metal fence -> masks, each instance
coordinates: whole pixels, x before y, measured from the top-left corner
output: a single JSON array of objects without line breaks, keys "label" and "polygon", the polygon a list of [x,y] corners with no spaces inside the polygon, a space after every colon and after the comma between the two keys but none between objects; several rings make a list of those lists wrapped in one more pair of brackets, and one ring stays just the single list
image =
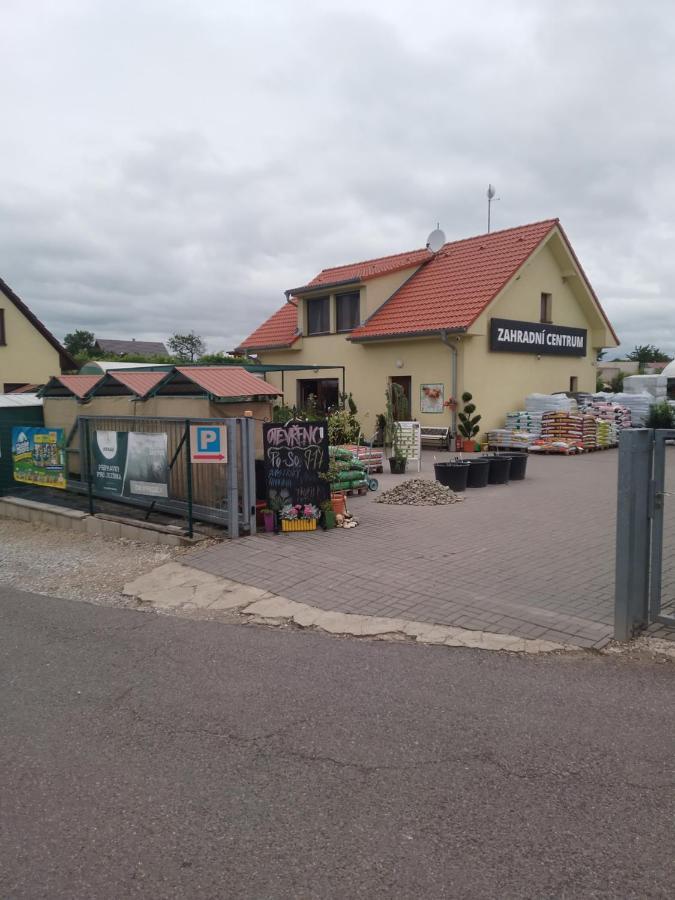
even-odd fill
[{"label": "metal fence", "polygon": [[653,623],[675,626],[675,450],[667,445],[675,440],[675,430],[629,429],[620,434],[619,453],[615,585],[615,639],[624,641],[630,639],[635,633]]},{"label": "metal fence", "polygon": [[[97,499],[111,500],[148,509],[180,515],[186,519],[191,537],[195,521],[214,523],[225,528],[230,538],[255,533],[255,422],[249,418],[193,419],[166,417],[133,417],[79,416],[77,434],[71,433],[71,444],[77,438],[79,445],[80,472],[79,480],[69,479],[67,487],[88,494],[90,510],[94,513]],[[112,496],[101,490],[97,482],[94,450],[98,432],[149,434],[166,434],[168,474],[165,497]],[[226,461],[196,461],[191,450],[191,426],[224,426],[226,433]]]}]

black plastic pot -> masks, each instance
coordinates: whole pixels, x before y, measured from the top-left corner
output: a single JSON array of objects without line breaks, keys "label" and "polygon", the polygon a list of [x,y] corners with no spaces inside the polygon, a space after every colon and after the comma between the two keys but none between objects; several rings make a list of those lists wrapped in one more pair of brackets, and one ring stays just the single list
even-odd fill
[{"label": "black plastic pot", "polygon": [[469,464],[464,462],[443,462],[434,464],[436,480],[443,485],[448,487],[455,492],[462,492],[466,489],[469,472]]},{"label": "black plastic pot", "polygon": [[482,457],[468,460],[469,470],[468,474],[467,487],[472,488],[481,488],[487,486],[489,473],[489,459]]},{"label": "black plastic pot", "polygon": [[488,457],[489,466],[488,483],[495,485],[507,484],[509,482],[511,461],[511,456],[495,456],[493,457]]},{"label": "black plastic pot", "polygon": [[406,468],[407,458],[399,459],[395,457],[389,458],[390,470],[391,474],[405,474]]},{"label": "black plastic pot", "polygon": [[509,477],[511,481],[524,480],[526,475],[527,460],[528,458],[526,453],[515,453],[511,455],[511,464]]}]

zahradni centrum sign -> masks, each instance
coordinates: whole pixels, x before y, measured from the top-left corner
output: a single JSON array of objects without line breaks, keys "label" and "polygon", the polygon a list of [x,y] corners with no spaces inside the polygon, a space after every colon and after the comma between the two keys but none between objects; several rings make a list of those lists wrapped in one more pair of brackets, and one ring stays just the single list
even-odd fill
[{"label": "zahradni centrum sign", "polygon": [[490,351],[519,352],[546,355],[586,356],[587,346],[587,330],[583,329],[545,324],[492,318],[490,326]]}]

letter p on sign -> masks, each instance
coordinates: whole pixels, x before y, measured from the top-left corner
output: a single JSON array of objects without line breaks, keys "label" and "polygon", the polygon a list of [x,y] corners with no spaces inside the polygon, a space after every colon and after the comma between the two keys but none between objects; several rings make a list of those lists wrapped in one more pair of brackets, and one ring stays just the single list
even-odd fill
[{"label": "letter p on sign", "polygon": [[190,457],[192,463],[227,463],[227,427],[220,425],[190,425]]}]

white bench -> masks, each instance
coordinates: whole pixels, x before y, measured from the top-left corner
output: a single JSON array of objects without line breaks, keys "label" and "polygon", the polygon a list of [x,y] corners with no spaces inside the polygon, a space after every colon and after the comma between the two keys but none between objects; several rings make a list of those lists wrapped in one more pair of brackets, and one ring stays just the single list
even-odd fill
[{"label": "white bench", "polygon": [[445,450],[450,450],[451,435],[450,428],[446,426],[427,426],[421,425],[421,440],[422,444],[432,444],[441,447]]}]

